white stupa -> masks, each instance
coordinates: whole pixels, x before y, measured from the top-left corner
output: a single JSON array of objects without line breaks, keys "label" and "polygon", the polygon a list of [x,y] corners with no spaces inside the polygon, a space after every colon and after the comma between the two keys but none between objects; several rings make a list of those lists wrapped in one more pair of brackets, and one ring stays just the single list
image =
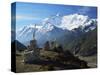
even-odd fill
[{"label": "white stupa", "polygon": [[[27,49],[27,51],[25,51],[24,58],[25,56],[24,61],[25,62],[29,63],[39,59],[40,50],[38,49],[37,42],[35,39],[35,29],[33,33],[33,38],[30,42],[30,44]],[[35,23],[35,27],[36,29],[36,25]],[[27,38],[26,37],[26,39],[27,39]]]}]

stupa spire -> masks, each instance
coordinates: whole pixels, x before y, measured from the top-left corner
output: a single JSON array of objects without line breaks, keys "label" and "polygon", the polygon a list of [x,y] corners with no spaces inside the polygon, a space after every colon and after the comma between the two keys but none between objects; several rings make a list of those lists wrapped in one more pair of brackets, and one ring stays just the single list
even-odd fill
[{"label": "stupa spire", "polygon": [[[35,34],[36,30],[34,30],[33,35],[33,41],[35,38]],[[34,26],[34,29],[36,29],[36,23]]]}]

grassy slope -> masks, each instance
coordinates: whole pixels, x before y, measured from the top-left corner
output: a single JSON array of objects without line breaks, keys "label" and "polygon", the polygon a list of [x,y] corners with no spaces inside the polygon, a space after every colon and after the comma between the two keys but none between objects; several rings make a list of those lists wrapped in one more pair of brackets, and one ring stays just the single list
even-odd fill
[{"label": "grassy slope", "polygon": [[[69,48],[67,49],[71,50],[75,50],[73,49],[77,46],[75,45],[79,45],[76,47],[79,47],[80,45],[79,54],[83,53],[81,54],[84,55],[88,55],[84,53],[87,53],[92,51],[94,52],[98,50],[95,48],[97,45],[97,31],[96,29],[93,31],[88,32],[90,33],[85,34],[85,36],[83,36],[79,39],[78,39],[77,43],[76,41],[74,41],[70,43],[69,44]],[[42,71],[46,71],[51,70],[55,68],[55,70],[66,69],[66,66],[65,68],[59,67],[54,67],[54,65],[51,65],[47,64],[49,65],[43,64],[26,64],[22,63],[23,57],[19,55],[20,56],[16,56],[16,72],[31,72]],[[51,51],[43,51],[41,50],[40,56],[41,54],[41,59],[43,59],[45,61],[49,60],[53,61],[55,60],[59,60],[58,62],[58,64],[60,60],[61,62],[60,64],[61,65],[62,65],[61,63],[65,64],[64,63],[67,64],[67,68],[69,63],[70,65],[71,61],[73,64],[73,62],[77,63],[78,59],[73,61],[73,59],[66,62],[67,61],[64,61],[62,62],[62,60],[69,59],[67,58],[61,58],[57,57],[59,56],[59,53]],[[96,54],[97,56],[96,52],[95,54],[88,56],[86,56],[82,57],[84,56],[79,56],[79,58],[88,62],[88,66],[92,67],[96,67],[97,65],[97,59]]]},{"label": "grassy slope", "polygon": [[64,57],[63,53],[56,52],[52,51],[47,51],[41,50],[40,57],[40,58],[39,62],[33,62],[32,64],[24,63],[22,62],[23,58],[21,55],[17,56],[16,57],[16,72],[29,72],[44,71],[58,70],[71,69],[76,69],[87,68],[89,67],[85,66],[85,64],[81,64],[81,62],[85,63],[83,62],[85,61],[81,61],[81,60],[75,57],[69,53],[67,51],[67,54],[68,56],[65,55]]}]

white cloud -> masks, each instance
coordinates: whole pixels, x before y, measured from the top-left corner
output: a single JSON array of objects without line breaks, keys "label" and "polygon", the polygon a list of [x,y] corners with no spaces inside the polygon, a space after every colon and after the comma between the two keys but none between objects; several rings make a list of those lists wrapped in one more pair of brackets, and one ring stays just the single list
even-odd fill
[{"label": "white cloud", "polygon": [[25,15],[16,15],[16,19],[19,20],[38,20],[39,18],[33,16]]}]

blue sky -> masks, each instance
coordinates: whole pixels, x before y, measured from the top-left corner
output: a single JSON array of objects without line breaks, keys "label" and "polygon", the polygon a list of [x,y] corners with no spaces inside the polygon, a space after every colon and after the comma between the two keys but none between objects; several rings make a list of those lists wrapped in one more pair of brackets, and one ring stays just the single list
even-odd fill
[{"label": "blue sky", "polygon": [[[17,28],[19,28],[25,25],[34,24],[34,23],[38,24],[39,23],[45,18],[49,17],[53,15],[56,15],[58,13],[63,16],[66,15],[77,13],[85,15],[87,15],[91,18],[97,18],[97,8],[95,7],[79,6],[67,5],[61,5],[47,4],[43,4],[33,3],[29,3],[17,2],[16,5],[16,22]],[[14,7],[13,9],[15,9]]]}]

